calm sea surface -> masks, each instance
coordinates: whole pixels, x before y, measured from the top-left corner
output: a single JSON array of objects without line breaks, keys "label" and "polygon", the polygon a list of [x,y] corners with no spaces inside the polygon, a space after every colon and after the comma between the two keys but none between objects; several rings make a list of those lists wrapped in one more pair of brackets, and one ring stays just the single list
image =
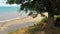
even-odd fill
[{"label": "calm sea surface", "polygon": [[0,21],[10,19],[15,18],[19,15],[18,14],[19,7],[0,7]]}]

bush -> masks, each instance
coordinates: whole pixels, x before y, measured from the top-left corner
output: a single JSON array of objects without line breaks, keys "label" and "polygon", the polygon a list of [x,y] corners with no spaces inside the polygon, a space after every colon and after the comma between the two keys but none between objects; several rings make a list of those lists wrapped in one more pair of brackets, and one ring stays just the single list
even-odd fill
[{"label": "bush", "polygon": [[37,31],[41,31],[42,29],[43,24],[42,24],[45,20],[49,20],[48,19],[47,17],[43,18],[39,23],[33,25],[35,26],[33,26],[34,28],[28,30],[30,34],[33,34],[37,32]]},{"label": "bush", "polygon": [[60,27],[60,17],[57,17],[54,24],[56,28],[57,27]]}]

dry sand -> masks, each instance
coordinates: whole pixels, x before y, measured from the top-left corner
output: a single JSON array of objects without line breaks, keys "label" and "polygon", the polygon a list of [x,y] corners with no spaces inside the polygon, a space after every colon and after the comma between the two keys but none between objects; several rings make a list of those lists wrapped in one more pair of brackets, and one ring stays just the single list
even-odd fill
[{"label": "dry sand", "polygon": [[[37,22],[41,20],[42,19],[44,18],[40,16],[42,15],[39,14],[36,18],[31,18],[33,17],[29,16],[19,19],[12,20],[4,22],[1,24],[0,25],[0,31],[5,29],[9,26],[11,25],[24,23],[29,22]],[[47,15],[47,13],[44,14]]]}]

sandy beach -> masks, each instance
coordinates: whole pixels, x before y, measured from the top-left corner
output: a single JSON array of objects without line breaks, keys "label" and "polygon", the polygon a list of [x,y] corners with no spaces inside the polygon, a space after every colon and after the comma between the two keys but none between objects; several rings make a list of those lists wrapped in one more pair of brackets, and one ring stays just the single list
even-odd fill
[{"label": "sandy beach", "polygon": [[[7,21],[0,24],[0,31],[6,29],[8,26],[10,26],[10,25],[14,25],[14,24],[21,24],[21,23],[26,23],[26,22],[35,22],[38,21],[39,19],[37,19],[39,16],[35,18],[32,18],[33,17],[27,16],[28,17],[20,18],[20,19],[10,20],[10,21]],[[37,20],[35,21],[35,20]],[[41,19],[41,18],[40,19]]]},{"label": "sandy beach", "polygon": [[[0,34],[7,34],[7,32],[9,32],[15,30],[19,28],[25,28],[23,27],[34,26],[32,25],[36,24],[44,18],[45,17],[42,17],[39,13],[38,16],[35,18],[30,17],[32,16],[27,16],[23,18],[20,18],[9,20],[1,22],[0,23]],[[44,14],[47,16],[47,13]],[[4,32],[5,33],[3,33],[3,32]]]},{"label": "sandy beach", "polygon": [[[44,18],[40,16],[42,15],[38,14],[39,15],[35,18],[30,17],[32,16],[27,16],[23,18],[16,19],[8,21],[6,21],[0,24],[0,31],[1,31],[7,28],[8,26],[16,24],[20,24],[30,22],[37,22],[41,20],[42,19]],[[47,15],[46,12],[45,14]]]}]

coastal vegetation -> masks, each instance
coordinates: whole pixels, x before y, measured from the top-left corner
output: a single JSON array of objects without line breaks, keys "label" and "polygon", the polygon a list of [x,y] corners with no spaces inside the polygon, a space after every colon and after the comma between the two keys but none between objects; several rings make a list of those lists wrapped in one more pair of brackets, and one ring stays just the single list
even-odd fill
[{"label": "coastal vegetation", "polygon": [[38,31],[41,30],[42,30],[42,28],[43,24],[42,24],[44,20],[47,20],[47,18],[43,18],[45,19],[42,19],[39,23],[35,24],[32,26],[27,27],[15,30],[14,30],[10,32],[7,33],[9,34],[33,34]]},{"label": "coastal vegetation", "polygon": [[[7,33],[10,34],[43,34],[43,30],[45,29],[42,29],[43,25],[43,23],[46,19],[47,20],[49,19],[45,17],[45,18],[40,21],[39,23],[35,24],[32,26],[27,27],[19,29],[9,32]],[[60,26],[59,26],[56,24],[58,26],[56,27],[55,25],[56,29],[54,33],[56,34],[60,34]],[[54,20],[56,20],[58,18],[60,18],[59,15],[57,18],[56,16]],[[59,21],[55,22],[57,23]]]},{"label": "coastal vegetation", "polygon": [[[48,21],[46,25],[44,30],[45,34],[50,34],[54,34],[54,33],[56,29],[54,25],[54,16],[56,15],[60,15],[60,0],[7,0],[7,3],[10,4],[19,4],[20,6],[20,10],[24,10],[26,13],[29,9],[31,12],[29,15],[33,14],[34,11],[38,13],[36,14],[42,14],[40,15],[45,16],[41,13],[48,12]],[[49,33],[47,33],[47,32],[48,32]]]}]

